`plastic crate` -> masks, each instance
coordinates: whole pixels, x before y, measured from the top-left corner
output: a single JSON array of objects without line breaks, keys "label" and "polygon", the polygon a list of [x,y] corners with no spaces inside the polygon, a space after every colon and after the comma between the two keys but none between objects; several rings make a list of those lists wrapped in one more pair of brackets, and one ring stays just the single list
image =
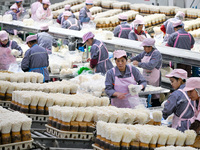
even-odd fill
[{"label": "plastic crate", "polygon": [[55,136],[59,138],[74,139],[88,140],[92,140],[93,138],[93,133],[83,132],[78,132],[62,131],[48,125],[45,125],[48,133]]},{"label": "plastic crate", "polygon": [[33,139],[29,141],[27,141],[21,142],[8,144],[0,145],[0,150],[20,150],[31,149],[32,147],[32,145]]}]

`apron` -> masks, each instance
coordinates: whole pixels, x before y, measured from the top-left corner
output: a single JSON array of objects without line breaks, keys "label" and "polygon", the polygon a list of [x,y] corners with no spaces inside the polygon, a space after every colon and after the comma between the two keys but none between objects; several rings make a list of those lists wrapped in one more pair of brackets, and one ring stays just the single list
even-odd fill
[{"label": "apron", "polygon": [[140,35],[136,34],[138,41],[142,41],[141,42],[148,37],[146,37],[146,36],[142,34]]},{"label": "apron", "polygon": [[[116,76],[115,75],[115,68],[112,68],[114,73],[115,78],[114,89],[117,92],[125,93],[129,93],[129,91],[128,87],[130,84],[137,85],[137,82],[136,82],[134,77],[132,73],[132,68],[129,64],[130,71],[131,73],[131,77],[123,78],[119,78]],[[111,105],[115,106],[119,108],[131,108],[128,98],[129,100],[130,98],[134,97],[129,94],[129,95],[125,97],[127,98],[122,99],[114,98],[111,99]],[[139,104],[140,103],[138,99],[136,102],[135,100],[135,106]]]},{"label": "apron", "polygon": [[[143,69],[143,75],[145,79],[146,79],[148,84],[151,85],[158,87],[159,86],[160,76],[160,68],[158,69],[155,68],[152,70]],[[154,50],[150,56],[144,56],[142,60],[140,61],[143,63],[147,63],[149,62],[151,58],[153,53],[158,50]],[[154,99],[158,99],[160,98],[160,94],[153,94],[152,97]]]},{"label": "apron", "polygon": [[120,25],[119,24],[120,30],[118,37],[120,38],[123,30],[130,30],[131,32],[132,28],[131,27],[127,28],[128,27],[124,28]]},{"label": "apron", "polygon": [[8,70],[10,65],[11,64],[16,62],[16,58],[11,54],[11,47],[12,41],[10,41],[9,47],[4,48],[6,47],[0,47],[0,70]]},{"label": "apron", "polygon": [[[91,12],[85,12],[87,13],[87,17],[90,17],[88,18],[92,17],[92,16]],[[84,22],[81,24],[88,24],[90,22]]]},{"label": "apron", "polygon": [[185,34],[181,34],[178,32],[176,32],[178,35],[175,42],[173,47],[176,47],[178,40],[181,35],[188,35],[190,39],[190,43],[191,41],[191,37],[189,33]]},{"label": "apron", "polygon": [[[106,61],[109,60],[109,55],[108,51],[104,44],[102,43],[104,42],[99,41],[101,42],[100,45],[94,44],[95,45],[99,48],[99,56],[98,60],[97,65],[101,63],[104,63],[105,70],[107,73],[107,70]],[[102,46],[105,48],[108,55],[108,58],[104,59],[106,60],[101,60],[100,62],[101,56],[101,52],[102,54],[101,49]],[[96,69],[95,67],[95,71],[96,73]]]},{"label": "apron", "polygon": [[30,68],[29,71],[30,72],[34,70],[40,69],[40,70],[42,73],[44,77],[43,82],[45,82],[45,80],[44,69],[48,67],[41,67],[39,68]]},{"label": "apron", "polygon": [[71,21],[67,20],[68,23],[69,21],[70,27],[66,28],[69,29],[72,27],[75,27],[80,28],[78,26],[78,22],[79,21],[75,20],[75,24],[72,24]]},{"label": "apron", "polygon": [[181,89],[178,90],[181,91],[184,95],[186,98],[188,102],[188,104],[184,111],[181,113],[180,117],[179,117],[174,114],[172,125],[172,128],[178,129],[176,128],[181,127],[181,122],[183,121],[187,121],[187,130],[188,130],[190,126],[190,122],[192,124],[195,120],[196,116],[195,118],[195,115],[191,118],[187,119],[182,118],[187,111],[189,107],[193,107],[192,108],[195,114],[196,111],[196,102],[194,102],[194,107],[191,102],[191,101],[185,92]]}]

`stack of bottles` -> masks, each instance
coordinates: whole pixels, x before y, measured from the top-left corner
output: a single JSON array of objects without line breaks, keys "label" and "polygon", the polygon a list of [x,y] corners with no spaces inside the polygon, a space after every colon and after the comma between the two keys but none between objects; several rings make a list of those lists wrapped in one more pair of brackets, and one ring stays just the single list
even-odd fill
[{"label": "stack of bottles", "polygon": [[78,86],[79,85],[75,84],[74,83],[69,81],[63,80],[64,81],[59,81],[46,83],[42,84],[36,83],[20,83],[4,81],[0,81],[0,100],[4,100],[11,101],[12,99],[12,95],[13,91],[42,91],[48,93],[58,93],[71,94],[75,94],[77,90]]},{"label": "stack of bottles", "polygon": [[48,93],[36,91],[14,91],[12,96],[11,109],[23,112],[24,113],[37,114],[48,115],[48,108],[55,105],[62,106],[82,107],[97,106],[108,106],[109,104],[109,98],[105,97],[100,98],[98,97],[93,96],[90,94],[80,94],[70,95],[58,93]]},{"label": "stack of bottles", "polygon": [[[68,107],[52,106],[54,107],[49,107],[49,116],[48,125],[63,131],[85,132],[90,132],[94,129],[96,122],[101,121],[112,123],[117,123],[136,124],[136,123],[143,124],[148,123],[150,119],[150,111],[144,108],[143,109],[139,108],[135,109],[122,108],[118,108],[113,106],[109,106],[97,107],[98,106],[90,107]],[[162,115],[161,113],[161,117],[156,116],[157,121],[156,125],[160,124],[157,122],[159,122],[158,118],[160,118],[160,123],[161,121]]]},{"label": "stack of bottles", "polygon": [[191,146],[194,144],[196,137],[197,136],[195,131],[193,130],[186,130],[184,133],[173,128],[171,128],[164,126],[141,125],[138,125],[140,124],[134,125],[119,124],[111,123],[106,123],[102,121],[98,121],[96,126],[97,128],[97,136],[95,141],[95,145],[99,147],[104,149],[108,149],[113,150],[111,149],[120,150],[125,150],[129,149],[134,150],[149,150],[149,149],[153,150],[154,148],[159,147],[171,145],[182,146]]},{"label": "stack of bottles", "polygon": [[25,115],[21,113],[17,112],[12,112],[6,109],[5,109],[0,106],[0,141],[0,145],[14,143],[25,141],[27,141],[31,140],[31,135],[30,130],[32,122],[32,120]]},{"label": "stack of bottles", "polygon": [[28,72],[12,73],[6,73],[0,72],[0,80],[12,82],[23,83],[29,83],[27,82],[36,83],[43,83],[43,78],[44,78],[42,74],[40,73],[32,72]]}]

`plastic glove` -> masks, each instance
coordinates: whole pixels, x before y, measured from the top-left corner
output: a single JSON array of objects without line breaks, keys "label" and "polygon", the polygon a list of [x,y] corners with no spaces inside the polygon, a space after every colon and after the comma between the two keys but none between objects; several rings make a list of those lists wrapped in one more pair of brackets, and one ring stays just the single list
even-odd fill
[{"label": "plastic glove", "polygon": [[143,89],[143,85],[135,85],[131,84],[128,86],[130,94],[133,95],[138,95],[139,92]]},{"label": "plastic glove", "polygon": [[200,121],[199,120],[195,120],[195,122],[191,124],[190,129],[193,130],[198,134],[200,131]]},{"label": "plastic glove", "polygon": [[17,57],[22,53],[20,51],[13,49],[11,52],[12,55],[16,57]]}]

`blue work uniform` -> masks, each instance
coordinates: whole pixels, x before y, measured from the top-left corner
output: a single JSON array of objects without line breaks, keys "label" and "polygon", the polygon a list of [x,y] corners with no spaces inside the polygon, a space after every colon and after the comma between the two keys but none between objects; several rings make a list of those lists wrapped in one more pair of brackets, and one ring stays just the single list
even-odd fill
[{"label": "blue work uniform", "polygon": [[128,36],[130,32],[132,29],[132,28],[129,23],[128,24],[125,20],[125,22],[121,22],[121,24],[116,27],[113,32],[114,36],[116,37],[128,39]]},{"label": "blue work uniform", "polygon": [[86,6],[82,8],[79,13],[79,19],[82,26],[82,23],[88,23],[90,20],[90,18],[89,18],[87,13],[91,11],[87,9]]}]

